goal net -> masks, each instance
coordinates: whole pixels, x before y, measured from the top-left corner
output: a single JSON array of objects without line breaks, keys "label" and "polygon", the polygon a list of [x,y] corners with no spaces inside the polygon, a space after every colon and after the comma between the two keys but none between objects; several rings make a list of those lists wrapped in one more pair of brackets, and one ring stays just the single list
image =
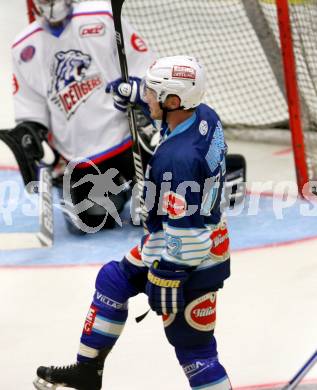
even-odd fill
[{"label": "goal net", "polygon": [[[289,135],[290,114],[297,116],[290,109],[296,97],[288,95],[286,86],[289,82],[298,87],[300,113],[299,123],[291,132],[304,133],[303,142],[305,152],[300,157],[310,180],[317,180],[317,4],[317,0],[295,0],[283,1],[288,7],[296,72],[295,77],[291,75],[289,80],[284,76],[278,16],[278,9],[283,0],[161,0],[154,1],[144,0],[126,0],[123,6],[123,16],[127,18],[159,56],[186,54],[196,56],[205,66],[208,79],[205,101],[218,112],[225,127],[236,130],[231,132],[241,134],[241,130],[254,129],[253,136],[258,139],[269,138],[282,132],[277,129],[284,129],[284,134]],[[299,161],[295,155],[297,176],[305,174],[298,168]]]}]

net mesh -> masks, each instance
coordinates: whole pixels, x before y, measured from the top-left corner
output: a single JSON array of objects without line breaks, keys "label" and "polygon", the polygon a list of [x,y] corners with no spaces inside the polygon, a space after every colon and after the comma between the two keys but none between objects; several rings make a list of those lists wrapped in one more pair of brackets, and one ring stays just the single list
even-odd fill
[{"label": "net mesh", "polygon": [[[283,80],[277,80],[277,67],[281,67],[281,59],[270,61],[270,56],[280,57],[280,45],[276,2],[271,0],[181,0],[163,0],[150,2],[145,0],[126,0],[123,9],[123,15],[133,24],[159,56],[182,54],[194,55],[204,64],[208,78],[205,101],[217,110],[225,126],[233,128],[269,128],[286,126],[288,121],[288,111]],[[316,138],[317,120],[317,0],[290,0],[289,5],[298,83],[301,99],[307,159],[310,179],[317,179],[317,151]],[[270,34],[277,48],[275,54],[263,46],[261,40],[266,38]],[[255,19],[250,18],[249,8],[255,6],[260,10]],[[267,29],[260,31],[259,15],[263,18]]]},{"label": "net mesh", "polygon": [[162,0],[148,4],[145,0],[127,0],[124,6],[123,13],[133,24],[159,56],[182,54],[190,54],[198,58],[205,66],[208,79],[207,84],[206,102],[216,109],[226,126],[266,126],[271,127],[288,119],[287,106],[280,90],[273,76],[272,71],[254,30],[248,19],[242,2],[237,0],[198,0],[180,1]]}]

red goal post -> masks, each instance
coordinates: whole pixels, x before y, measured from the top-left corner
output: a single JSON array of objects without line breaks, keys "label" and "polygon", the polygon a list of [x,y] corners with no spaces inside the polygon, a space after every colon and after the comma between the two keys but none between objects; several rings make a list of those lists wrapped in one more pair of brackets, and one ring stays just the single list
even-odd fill
[{"label": "red goal post", "polygon": [[303,196],[304,185],[310,181],[309,180],[307,161],[307,157],[305,151],[305,147],[302,123],[302,119],[300,103],[300,97],[298,89],[295,58],[293,46],[291,23],[289,13],[288,0],[276,0],[280,41],[283,63],[285,85],[287,96],[289,115],[289,125],[292,136],[292,143],[295,165],[296,175],[299,193]]},{"label": "red goal post", "polygon": [[[162,0],[158,1],[138,0],[126,0],[123,7],[123,15],[133,24],[159,56],[181,54],[190,54],[198,57],[205,66],[208,78],[207,85],[206,102],[216,109],[224,124],[227,135],[238,139],[269,140],[291,139],[294,156],[296,175],[300,195],[306,182],[317,181],[317,34],[316,30],[317,8],[317,0]],[[30,20],[34,19],[34,8],[31,0],[27,0]],[[78,2],[91,0],[76,0]]]}]

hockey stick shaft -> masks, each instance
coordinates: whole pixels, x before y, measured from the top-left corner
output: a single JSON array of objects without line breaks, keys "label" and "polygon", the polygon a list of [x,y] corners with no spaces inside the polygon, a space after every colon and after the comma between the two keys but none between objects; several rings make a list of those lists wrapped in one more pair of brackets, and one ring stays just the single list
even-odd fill
[{"label": "hockey stick shaft", "polygon": [[39,191],[39,220],[40,230],[38,234],[38,237],[43,246],[48,247],[53,246],[54,234],[54,226],[53,209],[52,186],[52,179],[51,168],[45,167],[40,168]]},{"label": "hockey stick shaft", "polygon": [[[133,158],[137,181],[140,199],[140,205],[142,210],[141,217],[142,224],[145,230],[147,230],[146,225],[146,217],[144,200],[142,194],[143,194],[144,180],[144,171],[138,137],[135,112],[133,107],[130,103],[128,106],[128,114],[129,126],[133,143],[132,148]],[[111,0],[111,2],[117,46],[119,60],[122,78],[124,82],[129,82],[129,77],[127,61],[125,51],[124,40],[121,19],[122,7],[125,0]]]},{"label": "hockey stick shaft", "polygon": [[313,366],[316,364],[317,360],[317,349],[315,352],[301,368],[295,375],[282,390],[291,390],[295,389],[300,382]]}]

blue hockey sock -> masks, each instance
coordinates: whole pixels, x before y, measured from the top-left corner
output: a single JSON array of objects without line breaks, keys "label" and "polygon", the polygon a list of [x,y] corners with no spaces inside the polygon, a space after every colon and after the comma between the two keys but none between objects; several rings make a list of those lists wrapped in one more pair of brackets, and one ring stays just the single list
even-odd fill
[{"label": "blue hockey sock", "polygon": [[[128,313],[128,311],[126,310],[111,309],[107,307],[101,307],[101,305],[96,305],[95,298],[88,312],[82,333],[80,345],[77,357],[78,362],[88,361],[97,357],[101,349],[111,349],[119,337],[122,331],[126,321]],[[111,301],[107,298],[109,303],[117,305],[117,302]]]},{"label": "blue hockey sock", "polygon": [[82,333],[80,345],[77,357],[78,362],[86,362],[97,358],[100,350],[110,350],[114,345],[121,333],[125,324],[128,314],[128,307],[127,300],[134,292],[133,290],[129,291],[129,286],[124,275],[116,262],[112,262],[103,267],[100,271],[96,280],[96,289],[92,303],[88,312]]},{"label": "blue hockey sock", "polygon": [[177,357],[189,381],[192,390],[231,390],[231,385],[228,376],[223,366],[219,363],[215,343],[213,342],[207,346],[200,346],[196,348],[185,349],[177,347],[176,350]]}]

